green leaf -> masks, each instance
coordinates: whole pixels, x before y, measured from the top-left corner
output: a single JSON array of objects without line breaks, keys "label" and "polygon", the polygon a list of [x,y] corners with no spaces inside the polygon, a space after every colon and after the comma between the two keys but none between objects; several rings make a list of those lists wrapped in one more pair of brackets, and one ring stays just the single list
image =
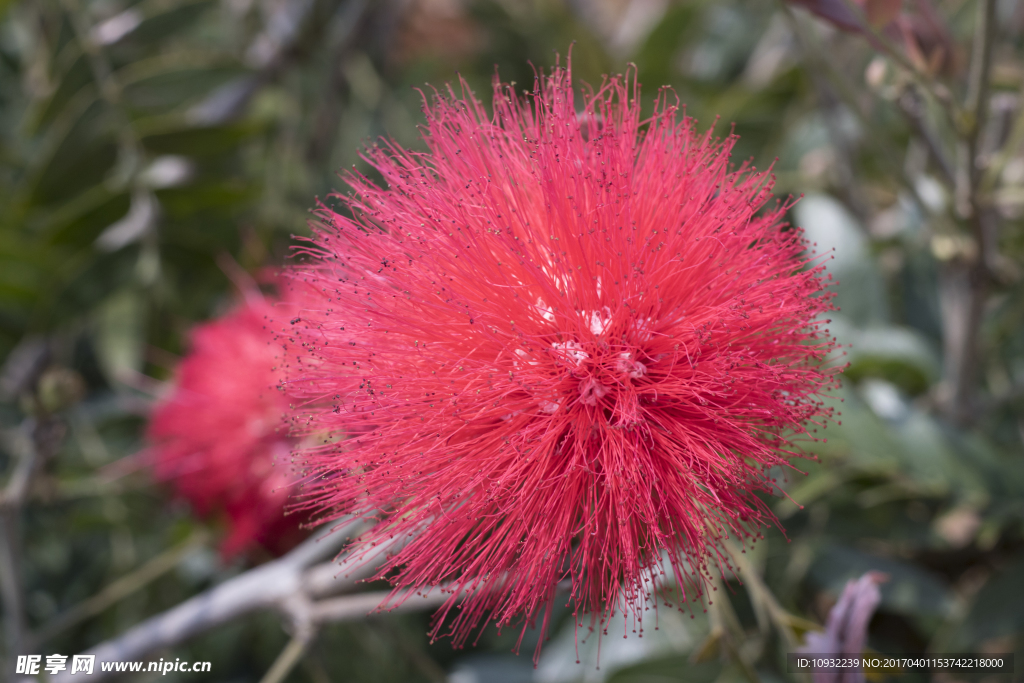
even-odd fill
[{"label": "green leaf", "polygon": [[155,154],[174,154],[197,158],[212,157],[224,154],[237,147],[240,143],[261,131],[261,126],[250,123],[197,127],[181,127],[179,122],[177,127],[166,126],[145,132],[141,137],[141,142],[146,149]]},{"label": "green leaf", "polygon": [[[857,221],[839,201],[826,194],[811,194],[804,197],[793,211],[810,244],[808,254],[818,256],[829,274],[833,275],[839,282],[831,288],[836,292],[835,303],[840,310],[842,317],[859,325],[882,324],[888,321],[887,302],[883,279],[875,264],[869,257],[868,246],[864,231]],[[848,341],[840,338],[841,343]]]},{"label": "green leaf", "polygon": [[[196,2],[186,2],[179,4],[172,4],[169,10],[152,14],[143,20],[121,43],[127,45],[136,45],[147,46],[160,43],[175,35],[193,26],[204,12],[216,5],[215,0],[200,0]],[[158,5],[155,1],[149,4]]]},{"label": "green leaf", "polygon": [[29,134],[36,134],[55,122],[58,117],[75,97],[81,93],[83,89],[94,84],[93,76],[87,57],[81,54],[76,44],[71,44],[64,50],[71,50],[79,54],[58,81],[56,88],[48,99],[43,102],[34,118],[29,125],[28,130]]},{"label": "green leaf", "polygon": [[216,88],[246,72],[234,64],[216,63],[209,59],[175,55],[162,55],[156,58],[134,64],[131,69],[122,74],[123,96],[125,103],[135,108],[166,113],[187,106]]},{"label": "green leaf", "polygon": [[73,200],[51,214],[45,228],[49,243],[55,245],[83,248],[90,246],[104,229],[121,218],[128,212],[130,204],[130,194],[126,192],[114,192],[103,185],[97,185],[80,194]]},{"label": "green leaf", "polygon": [[841,313],[833,319],[830,329],[846,347],[850,366],[844,373],[844,379],[857,383],[867,378],[880,378],[890,382],[911,396],[920,395],[941,377],[941,363],[933,346],[920,332],[908,327],[889,325],[873,325],[861,328],[854,327]]},{"label": "green leaf", "polygon": [[144,356],[146,307],[143,295],[135,289],[122,289],[110,296],[101,306],[97,312],[95,324],[94,341],[100,365],[111,384],[120,384],[126,378],[141,370]]},{"label": "green leaf", "polygon": [[33,204],[55,204],[69,199],[101,182],[116,163],[118,151],[113,124],[107,104],[93,99],[83,109],[43,161],[36,174],[29,197]]},{"label": "green leaf", "polygon": [[688,657],[681,655],[671,657],[650,660],[619,670],[607,679],[608,683],[668,683],[676,681],[688,683],[712,683],[718,680],[723,668],[719,662],[696,663],[690,663]]}]

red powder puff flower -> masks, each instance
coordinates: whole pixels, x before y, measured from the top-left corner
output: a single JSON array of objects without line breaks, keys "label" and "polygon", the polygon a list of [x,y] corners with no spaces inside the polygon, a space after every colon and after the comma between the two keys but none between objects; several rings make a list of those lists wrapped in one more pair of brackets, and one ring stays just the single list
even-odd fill
[{"label": "red powder puff flower", "polygon": [[190,354],[178,366],[176,386],[170,396],[155,409],[147,434],[154,443],[155,470],[159,479],[173,482],[177,493],[191,502],[202,516],[223,511],[230,521],[230,532],[222,545],[222,553],[230,558],[256,541],[279,553],[301,538],[298,520],[283,513],[293,479],[286,465],[293,445],[283,418],[288,406],[279,388],[280,379],[275,368],[279,349],[274,339],[272,317],[282,313],[258,294],[250,294],[245,303],[224,317],[196,328],[192,334]]},{"label": "red powder puff flower", "polygon": [[[675,569],[684,602],[699,599],[724,538],[750,539],[775,518],[756,493],[778,492],[772,470],[800,452],[793,442],[829,415],[817,396],[837,381],[823,361],[833,347],[818,319],[832,307],[819,273],[805,258],[802,232],[780,222],[786,206],[769,207],[771,177],[728,165],[733,142],[698,133],[663,91],[651,118],[642,122],[636,80],[611,78],[576,111],[570,71],[558,68],[522,97],[509,85],[495,84],[493,117],[471,94],[436,96],[426,105],[425,154],[385,145],[366,154],[388,188],[354,172],[346,178],[355,193],[339,199],[344,213],[320,207],[318,226],[291,281],[309,297],[300,320],[288,330],[289,390],[296,399],[295,421],[305,429],[351,436],[304,452],[307,481],[304,506],[328,517],[351,513],[381,518],[364,543],[405,542],[380,573],[397,584],[397,600],[424,586],[445,584],[454,592],[442,612],[458,645],[482,622],[532,621],[541,611],[546,629],[556,585],[567,582],[575,614],[591,613],[591,623],[622,608],[639,620],[654,592],[654,577]],[[302,401],[333,403],[329,409],[303,409]],[[349,426],[361,421],[369,428],[354,435]]]}]

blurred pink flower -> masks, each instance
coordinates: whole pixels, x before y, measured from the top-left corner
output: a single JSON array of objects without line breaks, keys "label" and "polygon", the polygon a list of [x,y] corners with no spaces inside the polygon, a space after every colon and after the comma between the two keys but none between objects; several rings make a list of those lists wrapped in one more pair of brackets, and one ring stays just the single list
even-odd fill
[{"label": "blurred pink flower", "polygon": [[[363,540],[368,546],[408,538],[378,576],[394,581],[399,601],[410,590],[446,583],[455,588],[434,629],[437,636],[447,614],[458,646],[481,624],[493,619],[500,626],[542,613],[546,630],[556,585],[569,580],[574,614],[591,613],[591,626],[619,609],[642,620],[664,568],[674,568],[686,601],[701,600],[708,562],[721,557],[720,541],[731,536],[752,538],[775,519],[757,493],[778,491],[772,470],[800,452],[792,440],[831,415],[818,396],[836,383],[835,370],[822,364],[833,343],[822,331],[831,302],[817,266],[808,266],[801,231],[781,223],[786,205],[771,204],[771,176],[729,164],[735,137],[720,141],[699,133],[663,90],[651,119],[641,120],[638,83],[612,76],[576,110],[570,71],[558,68],[524,96],[510,85],[494,84],[493,117],[462,83],[462,94],[437,94],[425,104],[427,153],[409,152],[389,143],[366,152],[387,189],[354,172],[346,178],[355,194],[335,197],[344,209],[321,208],[314,236],[291,280],[308,298],[287,335],[288,383],[299,428],[352,437],[309,449],[302,460],[308,472],[304,506],[330,517],[351,513],[383,519]],[[333,404],[325,409],[302,407],[308,401]]]},{"label": "blurred pink flower", "polygon": [[155,451],[156,477],[173,484],[177,494],[190,501],[200,515],[224,512],[229,520],[230,533],[222,543],[222,554],[232,557],[256,541],[279,553],[301,538],[298,517],[283,514],[294,476],[288,466],[290,451],[295,443],[288,437],[284,415],[288,406],[280,389],[277,368],[279,349],[274,340],[272,320],[283,313],[257,294],[250,294],[242,305],[218,320],[196,327],[191,336],[191,349],[178,368],[174,391],[155,409],[147,432]]}]

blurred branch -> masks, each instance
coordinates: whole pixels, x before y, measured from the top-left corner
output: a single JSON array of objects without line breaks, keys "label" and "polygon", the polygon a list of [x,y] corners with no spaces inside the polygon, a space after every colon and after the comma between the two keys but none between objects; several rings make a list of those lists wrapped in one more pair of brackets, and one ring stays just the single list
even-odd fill
[{"label": "blurred branch", "polygon": [[947,115],[954,126],[959,126],[963,118],[963,113],[949,89],[930,74],[923,72],[904,55],[902,51],[897,48],[882,31],[877,28],[867,19],[862,8],[850,0],[841,0],[859,25],[860,30],[871,39],[872,44],[906,71],[918,86],[943,105],[943,110]]},{"label": "blurred branch", "polygon": [[778,602],[774,595],[765,583],[743,549],[738,546],[733,540],[727,540],[725,544],[730,555],[740,570],[740,577],[746,586],[759,623],[764,628],[763,622],[770,622],[776,629],[781,636],[788,651],[795,651],[799,643],[793,628],[794,616],[789,614]]},{"label": "blurred branch", "polygon": [[[782,1],[780,5],[797,39],[797,43],[807,58],[807,69],[816,88],[821,92],[822,84],[826,82],[854,116],[865,131],[872,130],[872,125],[859,103],[856,92],[840,71],[836,69],[815,38],[808,34],[791,8],[786,2]],[[902,164],[893,156],[891,147],[885,144],[876,136],[867,134],[866,139],[884,161],[896,178],[900,179],[911,198],[923,215],[930,215],[931,211],[921,195],[915,182],[907,176]]]},{"label": "blurred branch", "polygon": [[[965,218],[975,218],[979,212],[977,190],[981,176],[977,165],[978,143],[987,118],[995,24],[995,0],[978,0],[978,14],[967,87],[965,106],[966,115],[956,175],[956,188],[957,210]],[[980,242],[982,235],[976,234]]]},{"label": "blurred branch", "polygon": [[86,24],[83,12],[77,0],[62,0],[61,4],[67,14],[77,43],[87,59],[90,70],[101,97],[116,107],[120,107],[121,89],[120,84],[113,75],[113,71],[97,43],[92,37],[91,27]]},{"label": "blurred branch", "polygon": [[26,335],[7,356],[0,371],[0,400],[13,401],[33,387],[51,360],[52,353],[51,344],[47,338],[37,335]]},{"label": "blurred branch", "polygon": [[[910,73],[918,87],[936,99],[951,121],[958,138],[956,167],[947,159],[936,136],[923,118],[922,104],[911,91],[898,102],[900,109],[928,148],[945,180],[954,188],[956,213],[969,224],[977,248],[964,250],[949,257],[943,265],[939,288],[943,328],[945,381],[940,400],[947,414],[960,424],[970,419],[974,406],[974,385],[979,353],[978,338],[993,267],[998,261],[996,215],[983,201],[980,189],[982,175],[977,167],[979,140],[987,118],[995,29],[995,0],[979,0],[973,51],[964,106],[957,106],[946,89],[918,69],[867,21],[860,9],[849,0],[842,1],[875,45]],[[866,129],[870,129],[866,116],[857,104],[856,94],[832,66],[827,56],[803,30],[789,7],[783,4],[798,37],[811,57],[809,69],[824,68],[841,96]],[[933,214],[921,197],[914,179],[906,177],[906,171],[892,161],[890,150],[873,136],[867,136],[881,156],[903,181],[922,214],[941,224],[948,220],[945,216]],[[949,231],[955,231],[954,225],[946,225]]]},{"label": "blurred branch", "polygon": [[983,123],[984,114],[987,110],[987,98],[990,87],[990,75],[992,64],[993,41],[995,34],[995,0],[978,0],[978,10],[965,106],[967,112],[972,118],[973,128],[976,134]]},{"label": "blurred branch", "polygon": [[36,426],[34,418],[26,418],[19,429],[7,439],[6,449],[18,458],[16,466],[0,498],[0,588],[4,609],[4,623],[8,657],[12,659],[23,651],[25,636],[24,609],[21,564],[20,519],[22,506],[26,500],[33,475],[40,465],[41,459],[32,436]]},{"label": "blurred branch", "polygon": [[[86,654],[95,655],[97,661],[137,661],[156,650],[175,646],[200,633],[260,609],[276,609],[287,619],[293,636],[263,679],[263,683],[280,683],[298,662],[323,624],[361,619],[373,612],[398,613],[422,610],[440,606],[452,598],[456,586],[439,586],[402,595],[396,605],[381,608],[395,594],[391,591],[368,592],[345,597],[321,598],[326,595],[342,591],[369,576],[401,545],[398,541],[378,546],[370,551],[353,553],[340,563],[322,560],[337,553],[352,535],[365,529],[361,521],[349,520],[339,524],[326,526],[302,545],[280,559],[250,570],[141,623],[120,636],[90,649]],[[69,683],[71,673],[64,672],[49,679],[54,683]],[[109,673],[98,669],[93,674],[99,681]],[[560,592],[569,589],[567,582],[558,586]]]},{"label": "blurred branch", "polygon": [[299,661],[315,637],[315,632],[311,627],[295,634],[259,683],[281,683]]},{"label": "blurred branch", "polygon": [[1003,147],[993,158],[986,168],[979,183],[979,192],[984,198],[994,190],[1006,166],[1024,142],[1024,108],[1022,108],[1017,117]]},{"label": "blurred branch", "polygon": [[19,459],[7,485],[0,496],[0,593],[3,603],[8,656],[12,657],[23,652],[27,640],[24,619],[24,589],[22,585],[21,556],[21,513],[29,494],[34,476],[56,451],[63,436],[63,425],[46,415],[38,418],[27,417],[5,445]]},{"label": "blurred branch", "polygon": [[[293,643],[305,633],[315,633],[320,626],[329,623],[338,623],[362,619],[373,613],[394,614],[423,611],[440,607],[453,597],[459,586],[455,584],[448,584],[406,593],[399,598],[396,604],[386,607],[380,607],[397,596],[393,591],[376,591],[326,599],[312,602],[299,593],[281,604],[282,609],[291,620],[296,635],[278,658],[278,662],[292,656],[292,649],[298,649],[299,645]],[[571,581],[563,581],[556,586],[556,593],[567,593],[571,588]],[[269,676],[277,665],[276,663],[260,683],[283,680]],[[468,597],[473,591],[467,590],[458,597],[459,602]],[[438,672],[428,672],[429,677]],[[290,664],[297,664],[297,659]]]},{"label": "blurred branch", "polygon": [[[21,511],[28,498],[34,476],[49,456],[57,435],[46,433],[57,428],[45,417],[42,422],[30,416],[24,419],[18,428],[1,434],[2,446],[16,461],[9,480],[0,494],[0,599],[3,605],[6,654],[12,659],[22,652],[25,644],[24,599],[21,560]],[[47,339],[36,336],[26,336],[7,357],[0,372],[0,398],[7,400],[26,398],[35,403],[34,391],[40,377],[51,360],[51,346]]]},{"label": "blurred branch", "polygon": [[[379,608],[381,604],[393,596],[392,591],[377,591],[327,599],[312,603],[302,609],[309,610],[303,615],[315,624],[334,623],[362,618]],[[381,611],[389,614],[423,610],[441,606],[451,597],[445,588],[437,588],[410,595],[399,604]]]},{"label": "blurred branch", "polygon": [[897,99],[899,108],[917,136],[922,140],[940,172],[941,177],[950,188],[955,187],[956,183],[955,169],[942,147],[940,140],[925,118],[925,103],[914,87],[910,86],[905,89]]},{"label": "blurred branch", "polygon": [[36,432],[42,428],[35,418],[28,417],[24,420],[21,426],[13,435],[8,437],[6,446],[8,450],[15,454],[18,460],[10,479],[0,495],[0,507],[5,510],[18,509],[23,505],[29,494],[31,481],[42,460],[36,442]]},{"label": "blurred branch", "polygon": [[[354,554],[338,565],[328,561],[309,572],[309,568],[335,555],[354,534],[358,534],[363,528],[362,521],[348,520],[340,523],[326,526],[303,544],[280,559],[250,570],[141,623],[120,636],[90,649],[87,654],[94,654],[98,661],[138,660],[154,650],[174,646],[198,634],[234,619],[262,609],[277,609],[294,619],[297,613],[294,605],[308,601],[320,592],[343,590],[369,575],[383,562],[394,545],[379,546],[371,552]],[[51,679],[55,683],[73,680],[67,671]],[[328,582],[326,577],[329,572],[334,578],[344,574],[344,579]],[[93,675],[101,677],[106,673],[97,670]]]},{"label": "blurred branch", "polygon": [[991,276],[990,264],[995,263],[997,250],[995,215],[980,197],[979,186],[982,177],[977,165],[979,140],[987,118],[995,28],[995,0],[978,0],[978,14],[966,95],[964,124],[958,146],[958,162],[955,179],[956,212],[967,221],[977,247],[974,252],[956,256],[943,269],[939,290],[943,316],[944,362],[945,387],[941,398],[947,413],[955,422],[964,423],[971,419],[974,407],[975,379],[979,362],[979,334]]},{"label": "blurred branch", "polygon": [[102,612],[177,566],[182,559],[195,548],[205,543],[207,539],[206,532],[198,532],[179,545],[162,553],[131,573],[119,578],[95,595],[73,607],[46,624],[31,639],[32,646],[38,646],[63,631],[81,622]]},{"label": "blurred branch", "polygon": [[[260,683],[281,683],[299,661],[314,639],[320,627],[325,624],[351,621],[364,618],[375,611],[390,598],[395,597],[391,591],[376,591],[312,602],[300,592],[281,602],[281,608],[291,622],[294,635],[263,678]],[[395,606],[380,611],[390,614],[427,610],[439,607],[451,598],[449,589],[442,587],[411,594]]]},{"label": "blurred branch", "polygon": [[95,476],[78,480],[59,480],[51,483],[52,489],[46,492],[47,500],[51,502],[73,500],[94,497],[117,496],[131,491],[152,489],[152,481],[140,479],[129,484],[122,481],[109,481],[102,477]]},{"label": "blurred branch", "polygon": [[709,594],[708,611],[712,637],[716,638],[716,645],[723,649],[730,661],[736,664],[744,678],[750,683],[760,683],[761,680],[757,672],[751,664],[751,660],[760,656],[758,651],[753,657],[741,647],[745,638],[745,633],[728,595],[729,591],[728,584],[719,573],[713,577],[714,590],[718,594],[713,598]]}]

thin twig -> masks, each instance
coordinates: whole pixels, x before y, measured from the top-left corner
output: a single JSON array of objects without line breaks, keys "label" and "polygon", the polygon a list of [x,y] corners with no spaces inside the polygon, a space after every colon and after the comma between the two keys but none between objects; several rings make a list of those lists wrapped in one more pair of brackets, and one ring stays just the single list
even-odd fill
[{"label": "thin twig", "polygon": [[995,6],[997,0],[979,0],[977,23],[968,82],[965,107],[970,120],[970,127],[966,137],[967,145],[964,156],[961,160],[962,172],[965,179],[970,223],[981,250],[982,263],[986,264],[994,246],[994,236],[986,223],[987,208],[980,197],[979,188],[982,176],[977,164],[981,135],[988,118],[994,43],[996,28]]},{"label": "thin twig", "polygon": [[9,449],[15,452],[18,462],[6,486],[0,494],[0,506],[12,509],[21,508],[28,496],[32,479],[42,460],[37,447],[36,436],[41,428],[34,418],[29,417],[24,420],[18,430],[9,437]]},{"label": "thin twig", "polygon": [[1002,174],[1010,160],[1014,158],[1018,150],[1024,142],[1024,108],[1022,108],[1017,117],[1002,149],[995,154],[986,168],[979,183],[979,193],[984,200],[994,190]]},{"label": "thin twig", "polygon": [[965,105],[966,111],[975,117],[977,129],[984,118],[978,114],[987,109],[987,95],[990,89],[990,73],[992,64],[993,40],[995,33],[995,0],[978,0],[978,14],[975,32]]},{"label": "thin twig", "polygon": [[[250,570],[141,623],[119,636],[90,649],[87,654],[95,655],[97,661],[129,661],[138,660],[158,649],[174,646],[202,632],[257,610],[278,608],[288,598],[302,593],[306,568],[334,556],[353,535],[364,527],[360,520],[347,520],[323,528],[311,538],[282,558]],[[349,565],[349,578],[337,585],[348,584],[364,575],[374,558],[361,556]],[[74,683],[69,673],[63,672],[51,678],[52,683]],[[99,680],[109,674],[96,670],[93,680]],[[343,563],[339,571],[346,571]]]},{"label": "thin twig", "polygon": [[793,616],[788,613],[780,604],[750,561],[748,556],[734,541],[728,540],[726,544],[727,550],[742,572],[741,577],[746,585],[756,612],[764,615],[775,627],[784,640],[788,651],[795,651],[798,644],[797,639],[792,627]]},{"label": "thin twig", "polygon": [[942,178],[949,188],[955,188],[956,182],[955,170],[944,149],[938,136],[928,123],[925,117],[925,104],[919,94],[913,86],[909,86],[898,98],[899,107],[904,116],[917,135],[924,143],[931,157],[935,162]]},{"label": "thin twig", "polygon": [[[344,622],[376,615],[380,616],[427,610],[443,605],[454,597],[457,603],[473,595],[473,590],[464,590],[456,596],[455,591],[459,588],[458,584],[447,584],[422,589],[416,592],[408,591],[396,599],[394,591],[374,591],[321,600],[307,604],[308,613],[302,616],[315,625]],[[556,586],[555,594],[566,594],[571,588],[571,582],[563,581]]]},{"label": "thin twig", "polygon": [[310,610],[310,617],[314,623],[335,623],[364,618],[373,613],[390,614],[420,611],[440,606],[452,597],[441,590],[436,589],[412,595],[396,605],[381,609],[381,605],[393,596],[391,591],[376,591],[322,600],[312,604]]},{"label": "thin twig", "polygon": [[[967,86],[965,105],[966,118],[960,145],[960,155],[956,178],[957,196],[957,209],[966,219],[976,213],[977,203],[976,191],[981,178],[977,165],[978,143],[987,117],[995,26],[995,0],[978,0],[978,14]],[[980,244],[981,235],[977,235]]]},{"label": "thin twig", "polygon": [[396,605],[382,609],[381,605],[394,597],[392,591],[375,591],[312,602],[299,595],[283,601],[280,606],[292,622],[295,635],[278,657],[260,683],[280,683],[298,663],[314,639],[319,627],[328,623],[340,623],[358,620],[377,614],[391,614],[423,611],[439,607],[451,598],[449,591],[443,587],[410,595]]},{"label": "thin twig", "polygon": [[[282,680],[299,660],[321,624],[364,618],[373,613],[386,614],[431,609],[454,599],[458,602],[470,596],[471,590],[456,594],[457,585],[432,587],[398,596],[390,591],[372,592],[315,601],[314,596],[340,591],[373,574],[392,553],[401,547],[401,540],[355,551],[339,564],[327,563],[309,568],[338,552],[350,535],[365,527],[360,520],[348,520],[322,529],[310,539],[281,559],[253,569],[140,624],[118,637],[94,647],[85,654],[93,655],[97,661],[139,661],[152,651],[174,646],[203,631],[261,609],[276,609],[288,619],[295,636],[267,675],[270,681]],[[50,678],[51,683],[74,683],[67,671]],[[93,672],[95,682],[106,678],[110,673],[100,669]],[[570,587],[568,581],[556,586],[556,592],[566,592]]]},{"label": "thin twig", "polygon": [[[867,114],[861,107],[856,93],[843,74],[836,68],[815,39],[805,31],[798,18],[786,2],[780,2],[781,8],[796,36],[798,45],[808,58],[807,68],[811,74],[820,69],[838,96],[855,117],[864,130],[871,130],[872,126]],[[896,178],[902,181],[904,187],[922,215],[930,215],[932,211],[924,200],[914,180],[908,177],[902,165],[893,155],[891,147],[881,142],[876,136],[868,135],[866,140],[884,161]]]},{"label": "thin twig", "polygon": [[4,621],[8,657],[12,658],[23,652],[27,637],[24,616],[24,593],[21,570],[21,518],[22,508],[28,496],[34,475],[48,456],[54,441],[53,435],[49,433],[53,427],[47,418],[40,421],[28,416],[10,439],[9,449],[18,457],[17,464],[6,486],[0,495],[0,588],[4,609]]},{"label": "thin twig", "polygon": [[4,612],[4,624],[8,658],[13,658],[22,652],[25,634],[24,611],[20,556],[20,531],[17,512],[5,507],[0,518],[0,593],[2,597]]},{"label": "thin twig", "polygon": [[296,633],[279,655],[259,683],[281,683],[299,662],[316,635],[313,630]]},{"label": "thin twig", "polygon": [[749,683],[760,683],[760,678],[757,672],[741,651],[740,642],[744,636],[744,631],[738,617],[735,612],[728,596],[729,589],[721,574],[713,577],[713,584],[716,589],[717,595],[709,598],[708,604],[709,620],[712,626],[712,633],[717,632],[720,636],[719,644],[734,663],[739,667],[740,671]]},{"label": "thin twig", "polygon": [[965,103],[965,122],[958,145],[959,156],[956,177],[956,210],[968,223],[977,245],[977,253],[955,257],[943,269],[939,291],[943,312],[944,368],[945,383],[943,401],[947,412],[955,421],[963,423],[969,420],[973,409],[975,376],[978,365],[979,335],[990,279],[990,264],[995,262],[997,254],[996,217],[980,196],[979,187],[982,176],[977,167],[979,140],[987,118],[995,27],[995,0],[979,0],[975,35]]},{"label": "thin twig", "polygon": [[864,13],[862,8],[850,0],[841,0],[847,9],[858,23],[861,30],[871,38],[873,44],[908,73],[917,85],[943,105],[943,110],[947,115],[954,126],[959,126],[963,118],[961,110],[948,88],[939,82],[930,74],[923,72],[906,57],[889,39],[883,32],[870,23]]}]

